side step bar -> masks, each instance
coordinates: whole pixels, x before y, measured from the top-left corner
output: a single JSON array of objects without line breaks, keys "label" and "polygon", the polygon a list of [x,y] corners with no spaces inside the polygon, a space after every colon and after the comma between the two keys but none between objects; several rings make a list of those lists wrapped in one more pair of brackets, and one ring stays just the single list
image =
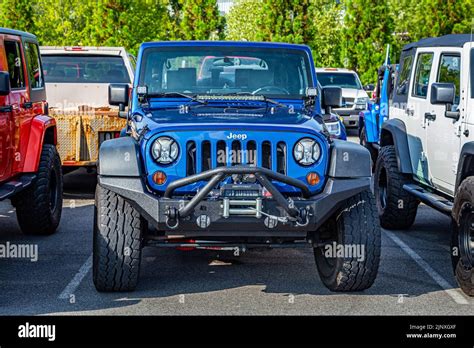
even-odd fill
[{"label": "side step bar", "polygon": [[28,187],[32,183],[36,176],[35,174],[25,174],[15,179],[0,185],[0,201],[8,198]]},{"label": "side step bar", "polygon": [[427,191],[423,188],[417,185],[413,184],[403,184],[403,189],[420,200],[420,201],[446,215],[451,215],[453,204],[447,199],[435,194],[431,193]]}]

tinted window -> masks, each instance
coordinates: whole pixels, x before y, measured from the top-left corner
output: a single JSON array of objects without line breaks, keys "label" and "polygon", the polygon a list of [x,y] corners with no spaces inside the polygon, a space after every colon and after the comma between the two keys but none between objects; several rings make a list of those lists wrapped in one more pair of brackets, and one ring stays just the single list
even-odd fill
[{"label": "tinted window", "polygon": [[24,88],[25,86],[24,72],[23,68],[20,47],[19,42],[9,41],[4,42],[7,59],[10,80],[10,85],[12,89]]},{"label": "tinted window", "polygon": [[42,56],[46,82],[61,83],[130,83],[130,79],[122,58],[118,56],[78,55],[44,55]]},{"label": "tinted window", "polygon": [[30,88],[34,89],[35,88],[40,88],[44,87],[44,82],[42,73],[39,49],[37,45],[33,43],[28,43],[28,41],[25,45],[25,53],[27,65],[27,71],[29,80]]},{"label": "tinted window", "polygon": [[423,98],[426,98],[428,90],[428,87],[431,69],[433,58],[433,53],[423,53],[418,56],[418,58],[416,66],[414,83],[413,94],[415,96]]},{"label": "tinted window", "polygon": [[157,94],[173,92],[185,92],[189,94],[211,95],[222,94],[229,95],[254,93],[260,95],[266,95],[299,98],[305,95],[306,88],[310,86],[311,80],[308,57],[305,51],[299,50],[274,48],[218,46],[186,47],[165,47],[149,48],[144,51],[138,85],[147,85],[149,94]]},{"label": "tinted window", "polygon": [[317,73],[318,82],[319,81],[323,87],[328,86],[337,86],[342,88],[363,89],[358,79],[355,74],[351,73]]},{"label": "tinted window", "polygon": [[456,91],[455,104],[459,104],[460,86],[460,71],[461,59],[459,55],[447,54],[442,54],[439,67],[438,74],[437,82],[450,83],[454,83]]},{"label": "tinted window", "polygon": [[407,95],[408,91],[410,76],[413,59],[413,56],[406,56],[402,61],[398,77],[396,92],[399,95]]}]

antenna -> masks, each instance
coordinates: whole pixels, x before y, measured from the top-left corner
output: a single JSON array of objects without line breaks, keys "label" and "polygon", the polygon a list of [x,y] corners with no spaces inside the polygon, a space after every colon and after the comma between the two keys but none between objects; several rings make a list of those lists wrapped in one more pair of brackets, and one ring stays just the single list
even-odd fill
[{"label": "antenna", "polygon": [[390,44],[387,44],[386,51],[385,64],[387,67],[389,60],[389,54],[390,48]]}]

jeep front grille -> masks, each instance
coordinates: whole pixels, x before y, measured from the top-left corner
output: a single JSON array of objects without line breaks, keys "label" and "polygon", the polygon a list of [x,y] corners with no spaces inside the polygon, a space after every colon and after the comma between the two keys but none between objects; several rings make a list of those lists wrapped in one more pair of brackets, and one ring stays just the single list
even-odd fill
[{"label": "jeep front grille", "polygon": [[245,141],[239,140],[227,141],[221,140],[216,142],[191,140],[186,143],[186,175],[188,176],[223,166],[246,165],[259,166],[273,170],[285,175],[287,174],[287,158],[288,154],[286,142],[282,141],[272,142],[267,140],[259,142],[253,140]]}]

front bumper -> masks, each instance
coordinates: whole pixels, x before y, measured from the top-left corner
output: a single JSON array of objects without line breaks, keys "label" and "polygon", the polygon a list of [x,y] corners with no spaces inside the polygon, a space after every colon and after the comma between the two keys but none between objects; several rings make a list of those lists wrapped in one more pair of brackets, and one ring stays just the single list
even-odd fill
[{"label": "front bumper", "polygon": [[362,110],[363,112],[363,109],[352,108],[350,109],[341,108],[339,109],[334,109],[334,110],[337,114],[343,118],[343,122],[346,127],[358,127],[359,119],[359,115]]},{"label": "front bumper", "polygon": [[[264,168],[245,166],[236,166],[232,167],[221,167],[173,182],[163,196],[157,196],[147,190],[142,177],[119,177],[99,175],[98,180],[99,185],[118,194],[129,202],[156,228],[170,238],[232,237],[306,237],[308,232],[316,230],[335,213],[345,200],[370,187],[370,177],[346,178],[328,178],[323,191],[316,195],[311,195],[305,184],[300,181]],[[261,197],[261,202],[255,210],[256,214],[228,214],[226,198],[212,196],[208,195],[216,185],[230,174],[254,174],[259,184],[271,193],[271,198]],[[172,195],[177,188],[199,180],[209,182],[195,196],[188,198]],[[301,197],[290,199],[284,196],[276,189],[271,180],[295,186],[301,190]]]}]

